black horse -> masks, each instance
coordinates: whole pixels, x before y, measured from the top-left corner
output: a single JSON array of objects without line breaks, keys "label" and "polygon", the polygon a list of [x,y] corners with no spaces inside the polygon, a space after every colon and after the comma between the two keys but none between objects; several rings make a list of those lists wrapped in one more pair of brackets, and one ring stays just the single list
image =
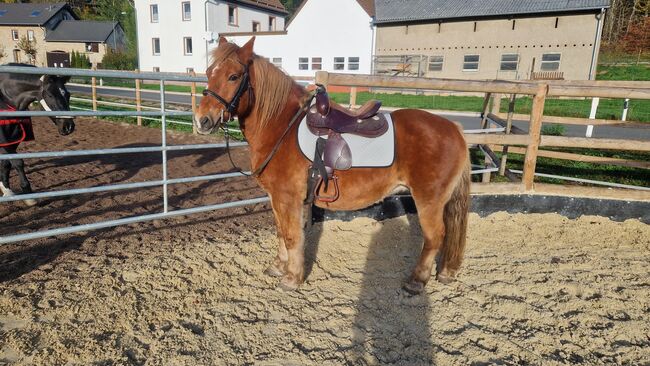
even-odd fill
[{"label": "black horse", "polygon": [[[71,77],[48,75],[26,74],[14,74],[0,72],[0,110],[12,110],[25,111],[34,102],[39,102],[45,110],[58,111],[70,111],[69,105],[70,95],[65,86]],[[20,143],[33,137],[31,129],[31,120],[27,118],[0,117],[0,154],[15,154]],[[20,179],[21,193],[25,194],[33,192],[24,170],[24,163],[22,159],[12,159],[10,160],[0,160],[0,189],[4,195],[11,195],[15,194],[10,188],[9,181],[11,166],[15,169]],[[70,117],[50,117],[57,127],[59,134],[63,136],[71,134],[75,129],[74,119]],[[28,64],[10,63],[5,66],[35,67]],[[35,205],[35,200],[26,200],[27,205]]]}]

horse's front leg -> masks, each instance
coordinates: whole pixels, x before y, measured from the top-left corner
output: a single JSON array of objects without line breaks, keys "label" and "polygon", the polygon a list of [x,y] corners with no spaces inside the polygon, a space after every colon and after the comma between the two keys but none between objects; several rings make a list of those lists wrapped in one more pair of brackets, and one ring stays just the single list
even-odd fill
[{"label": "horse's front leg", "polygon": [[[11,162],[12,167],[16,170],[20,180],[21,194],[28,194],[33,192],[29,181],[27,178],[24,168],[24,163],[23,159],[12,159]],[[29,206],[34,206],[37,202],[33,199],[28,199],[23,201]]]},{"label": "horse's front leg", "polygon": [[16,194],[10,189],[10,173],[11,165],[10,161],[6,160],[2,160],[0,163],[0,190],[4,196],[12,196]]},{"label": "horse's front leg", "polygon": [[295,195],[272,195],[272,203],[274,213],[278,227],[278,232],[280,239],[280,246],[274,266],[282,272],[283,276],[279,286],[286,290],[295,290],[304,281],[304,245],[303,220],[303,205],[301,200],[296,200]]}]

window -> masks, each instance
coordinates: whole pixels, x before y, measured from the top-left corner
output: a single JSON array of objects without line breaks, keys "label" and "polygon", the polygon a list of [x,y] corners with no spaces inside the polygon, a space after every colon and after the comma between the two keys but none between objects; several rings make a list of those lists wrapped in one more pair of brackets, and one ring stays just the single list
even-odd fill
[{"label": "window", "polygon": [[156,23],[159,21],[158,6],[157,4],[154,4],[150,5],[150,19],[152,23]]},{"label": "window", "polygon": [[444,60],[443,56],[430,56],[429,59],[428,71],[442,71],[443,64],[443,60]]},{"label": "window", "polygon": [[19,40],[19,35],[18,30],[11,30],[12,38],[12,40],[16,41]]},{"label": "window", "polygon": [[463,67],[463,71],[478,71],[479,67],[479,62],[480,56],[478,55],[465,55],[464,58]]},{"label": "window", "polygon": [[359,70],[359,57],[348,57],[348,70]]},{"label": "window", "polygon": [[188,67],[190,68],[186,68],[186,72],[189,74],[195,73],[194,72],[194,68]]},{"label": "window", "polygon": [[185,21],[190,21],[191,19],[191,5],[189,1],[185,2],[182,2],[182,20]]},{"label": "window", "polygon": [[512,30],[515,30],[516,22],[516,20],[512,20]]},{"label": "window", "polygon": [[308,70],[309,68],[309,59],[306,57],[300,57],[299,60],[299,70]]},{"label": "window", "polygon": [[255,32],[259,32],[261,29],[260,23],[255,21],[253,21],[252,24],[252,31]]},{"label": "window", "polygon": [[273,58],[272,61],[273,65],[279,68],[282,68],[282,58]]},{"label": "window", "polygon": [[183,38],[184,50],[184,54],[187,55],[192,55],[192,38],[190,37],[185,37]]},{"label": "window", "polygon": [[477,22],[474,22],[473,27],[473,31],[476,32],[477,30]]},{"label": "window", "polygon": [[500,71],[515,71],[518,69],[519,55],[517,54],[504,54],[501,56]]},{"label": "window", "polygon": [[559,23],[559,17],[556,17],[555,20],[555,27],[557,30]]},{"label": "window", "polygon": [[312,60],[312,70],[322,70],[322,58],[320,57],[313,57]]},{"label": "window", "polygon": [[540,70],[545,71],[558,71],[560,67],[561,53],[549,53],[542,55],[542,59],[540,67]]},{"label": "window", "polygon": [[20,50],[16,49],[14,49],[13,52],[13,62],[19,63],[20,61],[21,63],[20,56]]},{"label": "window", "polygon": [[345,57],[335,57],[334,60],[334,70],[344,70],[345,68]]},{"label": "window", "polygon": [[270,16],[269,18],[268,27],[268,31],[275,31],[276,27],[276,18]]},{"label": "window", "polygon": [[34,31],[32,30],[28,30],[27,32],[28,40],[30,41],[34,41]]},{"label": "window", "polygon": [[237,7],[231,6],[229,6],[228,9],[228,21],[229,25],[237,25]]},{"label": "window", "polygon": [[92,52],[96,53],[99,52],[99,44],[97,43],[85,43],[85,48],[87,52]]},{"label": "window", "polygon": [[160,72],[160,68],[158,67],[153,67],[153,72]]},{"label": "window", "polygon": [[152,54],[155,55],[160,55],[160,39],[158,38],[152,38]]}]

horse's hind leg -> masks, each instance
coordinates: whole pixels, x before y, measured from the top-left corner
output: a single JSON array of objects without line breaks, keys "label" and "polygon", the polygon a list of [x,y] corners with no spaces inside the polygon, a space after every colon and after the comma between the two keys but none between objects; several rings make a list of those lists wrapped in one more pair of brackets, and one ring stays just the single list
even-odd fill
[{"label": "horse's hind leg", "polygon": [[[24,168],[24,163],[23,159],[12,159],[11,162],[12,167],[16,170],[20,180],[21,192],[23,194],[28,194],[33,192],[29,181],[27,178]],[[34,206],[37,202],[33,199],[24,200],[25,204],[29,206]]]},{"label": "horse's hind leg", "polygon": [[7,160],[2,160],[0,163],[0,190],[4,196],[12,196],[16,194],[10,189],[10,179],[9,181],[10,175],[11,163]]},{"label": "horse's hind leg", "polygon": [[443,218],[444,208],[444,203],[433,193],[425,195],[416,193],[416,191],[412,190],[413,196],[416,202],[418,212],[418,216],[424,240],[421,254],[408,282],[404,285],[404,289],[411,294],[418,294],[422,292],[431,275],[436,256],[442,245],[445,233],[445,227]]}]

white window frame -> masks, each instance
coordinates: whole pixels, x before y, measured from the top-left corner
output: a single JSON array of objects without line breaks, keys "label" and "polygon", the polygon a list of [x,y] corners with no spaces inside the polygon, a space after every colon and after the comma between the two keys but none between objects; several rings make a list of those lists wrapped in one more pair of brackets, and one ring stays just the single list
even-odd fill
[{"label": "white window frame", "polygon": [[[161,53],[161,45],[160,38],[155,37],[153,38],[152,39],[152,55],[157,56],[159,56]],[[156,53],[156,42],[158,46],[158,50]]]},{"label": "white window frame", "polygon": [[12,40],[17,41],[19,40],[19,31],[15,29],[13,29],[11,30]]},{"label": "white window frame", "polygon": [[312,57],[311,60],[311,70],[315,70],[317,71],[322,70],[323,61],[322,57]]},{"label": "white window frame", "polygon": [[[511,53],[505,53],[501,55],[500,66],[499,71],[506,72],[514,72],[518,71],[518,68],[520,60],[520,56],[519,54]],[[504,64],[512,64],[514,63],[516,68],[512,69],[504,69]],[[516,56],[516,60],[515,61],[511,60],[504,60],[504,56],[505,58],[507,56]]]},{"label": "white window frame", "polygon": [[282,58],[280,57],[276,57],[272,58],[272,64],[277,67],[281,69],[282,69]]},{"label": "white window frame", "polygon": [[[559,71],[561,66],[562,57],[562,53],[556,52],[552,52],[548,53],[542,54],[540,65],[540,71]],[[544,56],[546,56],[547,55],[557,55],[559,56],[558,60],[544,60]],[[550,64],[554,64],[557,63],[557,67],[555,68],[548,68],[549,63]]]},{"label": "white window frame", "polygon": [[[183,45],[184,55],[187,56],[191,56],[193,53],[193,44],[192,37],[183,37]],[[189,41],[189,48],[190,48],[188,53],[188,39]]]},{"label": "white window frame", "polygon": [[34,36],[34,31],[32,30],[28,30],[27,33],[27,37],[29,41],[34,41],[35,37]]},{"label": "white window frame", "polygon": [[[191,2],[189,1],[185,1],[181,3],[182,19],[182,21],[191,21]],[[186,16],[185,6],[187,5],[189,8],[189,14]]]},{"label": "white window frame", "polygon": [[[228,25],[234,26],[238,26],[238,7],[236,6],[229,5],[228,7],[228,11],[227,18],[228,16],[227,22],[228,20]],[[231,23],[231,18],[230,14],[232,8],[233,15],[232,18],[233,21]]]},{"label": "white window frame", "polygon": [[[252,21],[252,32],[261,32],[261,23],[258,21]],[[256,30],[256,26],[257,24],[257,28]]]},{"label": "white window frame", "polygon": [[275,31],[276,29],[276,17],[272,16],[269,16],[268,32],[269,31]]},{"label": "white window frame", "polygon": [[[480,63],[480,55],[478,54],[468,54],[463,56],[463,72],[477,72],[479,71]],[[477,59],[476,61],[467,61],[467,57],[471,57],[476,55]],[[469,68],[465,67],[469,64],[476,64],[476,68]]]},{"label": "white window frame", "polygon": [[[429,56],[428,64],[426,69],[430,72],[439,72],[443,70],[444,60],[444,55],[432,55],[434,56]],[[439,66],[439,69],[432,70],[432,68],[430,67],[434,66],[432,65]]]},{"label": "white window frame", "polygon": [[354,71],[358,71],[360,67],[360,57],[348,57],[347,59],[348,63],[347,70]]},{"label": "white window frame", "polygon": [[309,70],[309,57],[299,57],[298,64],[298,69],[301,70]]},{"label": "white window frame", "polygon": [[345,70],[345,57],[334,57],[333,60],[333,69],[336,71],[340,71]]},{"label": "white window frame", "polygon": [[[153,23],[158,23],[159,21],[159,11],[158,4],[151,4],[150,7],[150,22]],[[155,18],[154,15],[154,8],[155,10]]]}]

